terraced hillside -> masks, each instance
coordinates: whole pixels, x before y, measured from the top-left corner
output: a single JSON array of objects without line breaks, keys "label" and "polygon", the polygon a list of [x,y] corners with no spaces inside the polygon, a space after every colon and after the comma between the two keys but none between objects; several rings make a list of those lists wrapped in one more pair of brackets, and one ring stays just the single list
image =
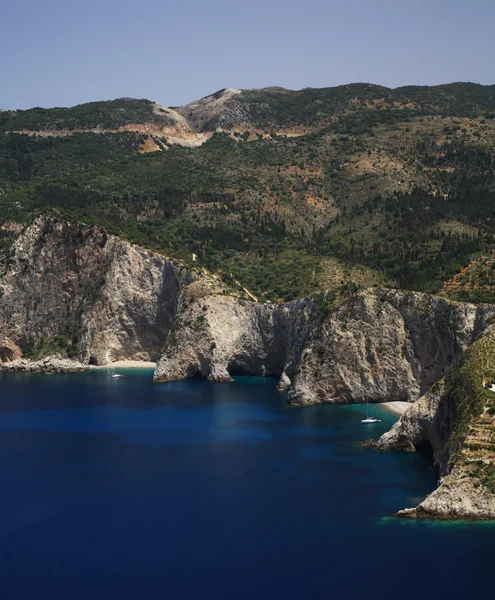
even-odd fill
[{"label": "terraced hillside", "polygon": [[[35,215],[45,213],[102,226],[110,232],[189,264],[218,274],[227,283],[247,288],[257,299],[286,300],[324,289],[393,283],[399,287],[437,292],[477,254],[488,255],[495,246],[495,195],[494,172],[495,124],[495,87],[461,83],[429,88],[409,87],[394,90],[367,84],[295,91],[278,88],[259,90],[223,90],[188,106],[167,108],[146,100],[123,99],[64,108],[0,112],[0,205],[4,221],[30,222]],[[480,299],[475,290],[466,290],[463,299]],[[456,295],[457,291],[446,285],[444,293]],[[3,246],[8,247],[8,231],[3,233]]]},{"label": "terraced hillside", "polygon": [[488,254],[484,254],[475,256],[472,261],[451,279],[444,284],[441,294],[453,298],[461,300],[466,297],[474,297],[478,300],[484,302],[495,303],[495,254],[493,251]]}]

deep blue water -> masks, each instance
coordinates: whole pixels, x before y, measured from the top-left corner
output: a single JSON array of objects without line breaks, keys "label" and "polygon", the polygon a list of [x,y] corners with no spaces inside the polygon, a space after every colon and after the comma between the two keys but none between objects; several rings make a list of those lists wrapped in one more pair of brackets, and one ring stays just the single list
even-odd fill
[{"label": "deep blue water", "polygon": [[377,437],[397,418],[378,406],[372,408],[384,421],[367,429],[360,422],[361,406],[319,406],[303,409],[287,407],[285,395],[274,392],[274,381],[245,377],[230,385],[197,381],[153,385],[150,371],[126,371],[123,379],[113,381],[107,371],[68,375],[10,374],[0,377],[0,599],[109,599],[222,599],[393,598],[409,599],[491,597],[495,546],[495,527],[490,524],[445,524],[402,521],[387,517],[400,508],[411,505],[434,488],[438,476],[426,457],[418,454],[384,453],[359,446],[363,437]]}]

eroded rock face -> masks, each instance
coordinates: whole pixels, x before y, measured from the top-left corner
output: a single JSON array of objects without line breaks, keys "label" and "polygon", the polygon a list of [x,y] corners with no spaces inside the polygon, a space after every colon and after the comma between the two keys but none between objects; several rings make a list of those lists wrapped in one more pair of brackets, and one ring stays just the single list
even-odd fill
[{"label": "eroded rock face", "polygon": [[448,405],[439,410],[440,405],[444,395],[445,383],[443,379],[438,382],[407,410],[388,432],[379,439],[377,446],[385,450],[399,450],[414,451],[419,448],[429,445],[432,449],[435,462],[441,472],[445,473],[448,461],[446,454],[446,448],[451,428],[444,426],[452,421],[452,415],[447,415]]},{"label": "eroded rock face", "polygon": [[284,371],[288,374],[294,373],[302,351],[320,317],[317,303],[312,299],[305,299],[288,303],[284,305],[258,304],[222,294],[196,281],[185,290],[177,319],[167,339],[165,350],[156,367],[155,381],[168,381],[198,376],[216,381],[229,381],[234,374],[248,374],[268,376],[280,376]]},{"label": "eroded rock face", "polygon": [[50,374],[61,372],[74,372],[87,370],[89,367],[83,364],[78,361],[64,358],[52,357],[46,357],[36,361],[30,361],[23,359],[14,360],[14,361],[0,364],[0,370],[8,372],[42,372]]},{"label": "eroded rock face", "polygon": [[276,389],[281,392],[289,391],[291,387],[292,384],[290,379],[284,371],[281,376]]},{"label": "eroded rock face", "polygon": [[448,370],[455,360],[478,336],[495,313],[494,307],[454,303],[419,293],[388,290],[367,290],[356,295],[329,316],[325,316],[323,298],[309,298],[281,305],[257,304],[218,293],[196,281],[185,290],[174,326],[167,340],[164,352],[156,368],[155,381],[166,381],[198,376],[218,381],[229,381],[234,373],[253,374],[282,377],[280,389],[291,389],[289,396],[291,403],[304,405],[322,402],[356,402],[390,400],[415,401]]},{"label": "eroded rock face", "polygon": [[445,377],[424,394],[422,398],[408,409],[394,426],[378,440],[377,446],[384,450],[403,450],[414,451],[428,446],[432,449],[434,461],[439,470],[441,477],[438,488],[416,507],[399,511],[398,516],[410,518],[469,519],[495,519],[495,491],[493,474],[495,445],[492,438],[495,419],[490,408],[491,403],[483,388],[486,375],[492,373],[495,366],[495,326],[491,325],[463,355]]},{"label": "eroded rock face", "polygon": [[353,402],[391,400],[412,402],[416,400],[433,384],[439,380],[456,359],[478,336],[495,313],[494,307],[455,303],[421,293],[390,290],[368,290],[354,296],[322,323],[303,352],[290,395],[291,401],[296,404],[311,404],[321,402]]},{"label": "eroded rock face", "polygon": [[455,468],[451,473],[440,480],[439,485],[427,498],[416,507],[404,509],[398,512],[397,516],[407,518],[418,518],[452,520],[466,519],[475,520],[495,520],[495,495],[480,485],[477,480],[467,475],[462,468]]},{"label": "eroded rock face", "polygon": [[178,300],[182,287],[194,279],[191,275],[164,257],[105,234],[96,228],[88,228],[44,218],[39,218],[14,240],[11,254],[0,279],[0,330],[4,348],[25,349],[42,339],[63,336],[75,344],[80,359],[85,363],[104,364],[120,359],[153,360],[157,358],[166,336],[175,318]]},{"label": "eroded rock face", "polygon": [[[45,371],[82,370],[89,364],[107,364],[116,360],[158,360],[154,380],[167,381],[198,376],[215,381],[230,381],[237,373],[279,377],[278,389],[289,392],[290,402],[303,405],[324,402],[361,402],[367,400],[418,400],[377,444],[384,449],[414,450],[429,444],[442,478],[439,488],[415,508],[401,511],[401,516],[449,518],[495,518],[495,494],[490,491],[493,461],[485,451],[493,443],[485,435],[495,423],[488,409],[482,410],[476,390],[482,383],[482,370],[467,379],[474,392],[465,394],[469,402],[474,397],[478,422],[453,443],[455,428],[468,422],[449,378],[456,359],[468,356],[469,364],[495,370],[494,306],[453,303],[421,293],[374,289],[360,292],[328,315],[324,297],[307,298],[280,305],[255,303],[228,295],[160,255],[135,246],[91,228],[40,218],[24,231],[11,231],[15,238],[8,261],[0,266],[0,369]],[[69,341],[80,361],[69,361],[56,356],[33,363],[20,358],[27,347],[56,336]],[[474,436],[468,445],[466,435]]]}]

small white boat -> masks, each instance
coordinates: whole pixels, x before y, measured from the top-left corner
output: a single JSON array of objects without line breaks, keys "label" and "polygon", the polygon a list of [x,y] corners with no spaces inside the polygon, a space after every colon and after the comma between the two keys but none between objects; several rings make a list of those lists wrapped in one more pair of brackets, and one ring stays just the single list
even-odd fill
[{"label": "small white boat", "polygon": [[120,378],[123,376],[120,374],[116,374],[114,371],[114,369],[112,369],[112,378]]},{"label": "small white boat", "polygon": [[361,420],[362,423],[367,424],[374,423],[382,421],[381,420],[374,417],[370,417],[369,414],[369,403],[367,398],[366,403],[367,410],[366,414],[366,418]]}]

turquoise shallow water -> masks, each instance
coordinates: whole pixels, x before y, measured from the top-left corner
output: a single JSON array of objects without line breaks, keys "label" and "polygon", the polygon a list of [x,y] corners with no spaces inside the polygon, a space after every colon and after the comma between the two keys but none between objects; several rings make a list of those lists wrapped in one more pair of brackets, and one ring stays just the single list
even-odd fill
[{"label": "turquoise shallow water", "polygon": [[108,371],[50,376],[9,373],[0,377],[0,599],[169,598],[384,598],[464,598],[480,594],[492,596],[491,570],[495,556],[495,527],[491,524],[450,524],[400,521],[389,517],[397,509],[413,504],[435,487],[437,476],[427,457],[417,454],[385,453],[359,446],[363,438],[376,438],[398,418],[379,406],[371,409],[384,420],[367,428],[360,423],[362,406],[318,406],[304,409],[287,407],[285,395],[275,393],[273,380],[240,377],[233,385],[193,381],[162,385],[152,384],[150,371],[127,370],[123,379],[112,380]]}]

